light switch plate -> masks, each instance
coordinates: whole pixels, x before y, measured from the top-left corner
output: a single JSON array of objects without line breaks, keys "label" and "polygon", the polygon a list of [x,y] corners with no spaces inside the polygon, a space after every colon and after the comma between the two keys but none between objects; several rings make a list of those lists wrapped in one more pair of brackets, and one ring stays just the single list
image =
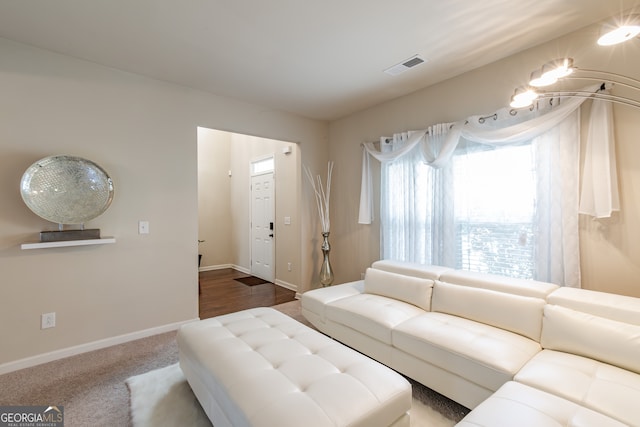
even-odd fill
[{"label": "light switch plate", "polygon": [[138,233],[141,234],[149,234],[149,222],[147,221],[139,221],[138,228]]}]

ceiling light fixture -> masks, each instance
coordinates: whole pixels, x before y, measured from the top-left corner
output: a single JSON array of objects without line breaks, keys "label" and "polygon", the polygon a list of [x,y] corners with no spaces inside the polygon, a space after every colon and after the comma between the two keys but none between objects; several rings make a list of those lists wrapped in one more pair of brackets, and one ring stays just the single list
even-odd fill
[{"label": "ceiling light fixture", "polygon": [[[537,88],[553,85],[561,79],[594,80],[600,80],[604,79],[605,81],[625,86],[634,89],[640,88],[640,80],[619,74],[592,69],[586,69],[575,67],[572,58],[561,58],[544,64],[541,68],[532,72],[530,76],[529,86]],[[598,74],[595,76],[584,73]]]},{"label": "ceiling light fixture", "polygon": [[516,88],[512,97],[510,106],[513,108],[522,108],[526,107],[531,106],[534,100],[538,98],[539,94],[531,88],[525,87]]},{"label": "ceiling light fixture", "polygon": [[534,87],[542,87],[551,85],[557,82],[557,77],[544,73],[542,69],[539,69],[532,72],[530,76],[530,80],[529,84]]},{"label": "ceiling light fixture", "polygon": [[534,87],[540,87],[552,85],[560,79],[568,76],[574,72],[573,58],[561,58],[544,64],[539,70],[535,70],[531,75],[529,84]]},{"label": "ceiling light fixture", "polygon": [[[603,92],[611,86],[607,87],[606,83],[613,84],[619,84],[635,90],[640,91],[640,80],[614,73],[604,71],[575,68],[573,59],[566,57],[545,63],[541,68],[532,72],[530,76],[529,87],[523,88],[517,88],[511,98],[510,106],[515,109],[530,107],[536,99],[543,98],[568,97],[590,98],[599,99],[624,105],[640,108],[640,100],[622,97]],[[611,25],[603,27],[602,35],[598,40],[598,44],[605,46],[620,43],[640,35],[640,15],[634,14],[627,17],[623,23],[617,25],[613,29]],[[564,78],[590,80],[598,80],[604,82],[596,92],[576,91],[558,91],[540,92],[534,89],[555,84],[558,80]],[[574,71],[578,72],[596,74],[594,75],[585,74],[572,75]]]},{"label": "ceiling light fixture", "polygon": [[[510,106],[515,109],[530,107],[537,98],[552,98],[561,96],[586,98],[591,97],[634,107],[640,108],[640,101],[630,98],[625,98],[606,93],[602,93],[605,89],[605,83],[616,84],[640,91],[640,80],[619,74],[598,70],[582,69],[574,66],[573,58],[561,58],[546,63],[539,69],[532,72],[528,88],[517,88],[511,98]],[[544,92],[536,91],[537,88],[549,86],[564,78],[583,80],[594,80],[603,82],[601,88],[596,93],[591,92],[569,91],[565,90]]]},{"label": "ceiling light fixture", "polygon": [[[535,100],[561,97],[580,98],[588,98],[599,99],[636,108],[640,108],[640,100],[631,98],[623,97],[604,92],[606,89],[610,89],[611,85],[619,84],[635,90],[640,91],[640,81],[628,77],[617,75],[619,77],[626,79],[634,84],[607,79],[601,85],[598,90],[594,92],[575,90],[540,91],[530,87],[526,88],[517,88],[511,98],[510,106],[515,109],[531,107]],[[587,77],[579,77],[588,80],[603,80],[599,78]],[[606,74],[610,73],[595,71],[596,72]]]},{"label": "ceiling light fixture", "polygon": [[600,46],[608,46],[618,44],[634,38],[640,34],[640,15],[634,14],[635,15],[630,15],[624,19],[624,22],[616,24],[604,24],[601,30],[601,35],[597,42]]},{"label": "ceiling light fixture", "polygon": [[515,109],[519,109],[528,107],[532,107],[534,100],[568,97],[566,98],[588,98],[597,99],[632,107],[639,108],[640,110],[640,101],[629,98],[613,95],[601,92],[604,88],[605,84],[603,84],[599,90],[595,92],[583,91],[562,91],[536,92],[535,97],[532,96],[531,100],[528,104],[525,97],[518,97],[514,94],[510,106]]}]

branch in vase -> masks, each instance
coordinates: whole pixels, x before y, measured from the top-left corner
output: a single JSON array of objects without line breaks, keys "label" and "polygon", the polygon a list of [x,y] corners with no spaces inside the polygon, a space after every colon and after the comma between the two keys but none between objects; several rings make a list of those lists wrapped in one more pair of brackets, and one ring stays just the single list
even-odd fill
[{"label": "branch in vase", "polygon": [[332,172],[334,163],[329,160],[327,170],[327,175],[326,188],[323,184],[320,175],[317,175],[315,180],[310,170],[307,166],[304,167],[306,175],[313,189],[322,229],[323,232],[329,232],[330,228],[330,219],[329,215],[330,209],[330,202],[331,180]]}]

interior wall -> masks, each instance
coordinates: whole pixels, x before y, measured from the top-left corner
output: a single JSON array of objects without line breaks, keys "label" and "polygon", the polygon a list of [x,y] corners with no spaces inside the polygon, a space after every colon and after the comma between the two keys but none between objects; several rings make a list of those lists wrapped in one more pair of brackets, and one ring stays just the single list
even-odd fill
[{"label": "interior wall", "polygon": [[[302,182],[300,150],[298,144],[282,142],[277,145],[275,153],[276,171],[275,183],[276,189],[276,219],[275,223],[276,241],[276,283],[296,291],[307,290],[312,283],[305,280],[303,289],[302,270],[302,260],[298,242],[302,240],[301,227],[302,223],[301,202]],[[282,151],[285,147],[291,150],[289,154]],[[288,216],[289,222],[285,221]]]},{"label": "interior wall", "polygon": [[[361,157],[360,143],[377,140],[382,136],[404,131],[423,129],[432,124],[462,120],[473,114],[492,114],[495,110],[507,106],[514,88],[526,84],[531,71],[556,58],[572,56],[577,67],[618,73],[638,79],[640,75],[640,40],[636,39],[624,44],[605,48],[596,45],[600,25],[595,25],[422,90],[330,123],[329,157],[336,162],[334,179],[335,188],[332,192],[332,223],[333,263],[337,283],[358,279],[368,266],[380,257],[380,227],[377,218],[371,226],[357,224],[360,191]],[[637,141],[640,130],[640,110],[616,105],[614,109],[619,183],[622,209],[610,219],[596,220],[586,217],[580,219],[580,245],[582,284],[584,288],[640,297],[640,241],[634,237],[640,234],[640,172],[640,145]],[[639,94],[616,86],[614,93],[639,99]],[[579,87],[594,83],[579,81]]]},{"label": "interior wall", "polygon": [[198,241],[199,239],[198,250],[202,258],[199,268],[204,269],[214,266],[228,267],[234,264],[232,248],[234,244],[232,230],[229,226],[233,218],[230,201],[231,193],[231,178],[229,174],[231,167],[231,133],[199,127],[197,133],[198,153]]},{"label": "interior wall", "polygon": [[[198,244],[197,133],[198,126],[298,142],[303,160],[316,165],[326,162],[327,124],[286,113],[154,80],[5,40],[0,38],[0,92],[0,196],[0,370],[57,351],[110,340],[198,318],[197,263]],[[86,225],[100,229],[105,236],[115,236],[116,244],[85,247],[21,250],[21,243],[37,239],[39,231],[57,227],[32,213],[20,199],[19,184],[23,172],[35,161],[52,154],[71,154],[94,160],[109,172],[115,183],[115,196],[112,206],[102,215]],[[300,238],[295,247],[300,251],[301,271],[308,271],[313,262],[309,245]],[[40,315],[56,311],[56,328],[40,330]],[[150,221],[150,235],[138,235],[138,220]],[[302,217],[301,229],[312,228],[311,219]]]}]

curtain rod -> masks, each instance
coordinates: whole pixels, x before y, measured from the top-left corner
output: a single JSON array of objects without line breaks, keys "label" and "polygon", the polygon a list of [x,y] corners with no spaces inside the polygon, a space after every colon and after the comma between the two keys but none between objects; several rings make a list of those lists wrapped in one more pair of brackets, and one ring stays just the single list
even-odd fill
[{"label": "curtain rod", "polygon": [[[386,143],[388,143],[393,139],[390,137],[386,137],[385,140]],[[429,135],[431,133],[428,128],[427,130],[424,131],[426,135]],[[449,126],[449,129],[453,128],[453,127],[455,123],[451,123]],[[360,146],[364,146],[364,143],[360,143]],[[416,131],[419,132],[421,131]],[[377,142],[379,141],[374,141]]]},{"label": "curtain rod", "polygon": [[[632,99],[620,97],[613,95],[603,94],[599,93],[607,89],[605,81],[600,86],[597,91],[593,92],[573,91],[561,91],[541,94],[540,99],[549,99],[550,105],[553,105],[553,98],[570,97],[575,97],[599,99],[634,107],[640,108],[640,102]],[[480,124],[482,124],[489,119],[497,120],[498,116],[498,112],[493,113],[493,114],[482,116],[477,119]],[[509,110],[509,115],[514,116],[518,114],[518,109],[513,108]],[[534,103],[527,110],[532,111],[538,107]],[[393,139],[388,137],[384,139],[387,144]],[[452,123],[449,127],[450,130],[456,123]],[[468,124],[470,120],[465,120],[464,125]],[[428,129],[425,132],[428,136],[430,133]],[[360,143],[361,148],[365,143]]]}]

